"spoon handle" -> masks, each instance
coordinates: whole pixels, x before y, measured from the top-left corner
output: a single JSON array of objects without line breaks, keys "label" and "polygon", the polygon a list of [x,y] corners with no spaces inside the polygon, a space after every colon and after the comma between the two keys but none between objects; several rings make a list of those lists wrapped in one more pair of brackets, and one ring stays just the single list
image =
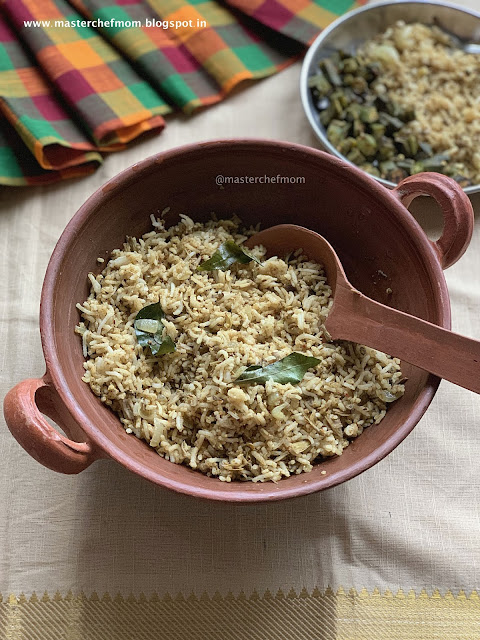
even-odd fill
[{"label": "spoon handle", "polygon": [[355,290],[343,290],[341,295],[335,294],[335,302],[325,325],[333,339],[342,339],[362,344],[396,357],[458,385],[480,394],[480,342],[452,332],[374,301]]},{"label": "spoon handle", "polygon": [[464,46],[464,49],[465,53],[471,54],[475,54],[476,55],[480,53],[480,44],[473,43],[469,43]]}]

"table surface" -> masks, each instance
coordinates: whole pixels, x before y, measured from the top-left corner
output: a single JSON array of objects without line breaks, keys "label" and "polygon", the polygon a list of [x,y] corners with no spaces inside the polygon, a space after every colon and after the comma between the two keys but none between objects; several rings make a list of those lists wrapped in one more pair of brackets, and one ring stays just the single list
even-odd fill
[{"label": "table surface", "polygon": [[[443,381],[433,403],[414,431],[392,454],[359,477],[323,493],[283,503],[239,506],[198,501],[152,486],[111,461],[99,461],[77,476],[62,476],[40,466],[19,447],[2,421],[0,428],[0,594],[77,592],[121,594],[214,593],[290,590],[337,588],[408,590],[471,591],[479,585],[478,541],[480,537],[478,456],[480,451],[480,397]],[[1,395],[22,379],[42,376],[45,368],[37,325],[41,286],[50,254],[66,223],[87,197],[112,176],[144,157],[189,142],[232,137],[264,137],[318,146],[301,108],[298,90],[300,63],[278,75],[241,89],[219,105],[190,117],[169,117],[165,132],[106,158],[105,164],[92,177],[39,188],[5,188],[0,191],[0,255],[2,278],[0,290]],[[471,245],[464,257],[445,274],[451,297],[454,330],[480,340],[480,230],[477,223]],[[431,238],[439,235],[443,223],[435,206],[423,199],[415,204],[415,215]],[[477,213],[480,209],[479,197],[473,199]],[[474,7],[477,0],[462,3]]]}]

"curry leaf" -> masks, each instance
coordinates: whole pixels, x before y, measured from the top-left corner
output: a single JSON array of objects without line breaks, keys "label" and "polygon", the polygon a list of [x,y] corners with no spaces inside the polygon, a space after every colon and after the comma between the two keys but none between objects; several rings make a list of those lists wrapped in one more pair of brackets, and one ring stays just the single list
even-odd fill
[{"label": "curry leaf", "polygon": [[227,241],[220,246],[210,259],[200,264],[197,268],[198,271],[227,270],[232,265],[237,262],[242,264],[246,264],[252,261],[254,261],[261,264],[261,261],[256,258],[247,250],[238,245],[232,241]]},{"label": "curry leaf", "polygon": [[164,326],[162,322],[165,315],[159,302],[147,306],[140,310],[135,317],[134,326],[137,342],[144,348],[150,348],[152,355],[163,355],[175,351],[175,344],[169,336],[164,336]]},{"label": "curry leaf", "polygon": [[320,360],[297,352],[293,352],[284,358],[274,363],[262,367],[258,365],[252,365],[246,368],[244,372],[234,381],[239,384],[263,384],[269,380],[282,384],[296,384],[300,382],[308,369],[319,364]]}]

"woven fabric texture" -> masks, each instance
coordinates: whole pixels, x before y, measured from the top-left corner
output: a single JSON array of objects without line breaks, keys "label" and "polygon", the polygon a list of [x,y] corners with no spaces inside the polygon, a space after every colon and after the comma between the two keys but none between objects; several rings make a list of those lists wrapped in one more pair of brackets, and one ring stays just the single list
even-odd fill
[{"label": "woven fabric texture", "polygon": [[235,640],[392,640],[474,640],[480,636],[480,609],[478,593],[442,596],[438,593],[372,593],[340,590],[336,593],[329,589],[324,592],[295,592],[244,596],[180,596],[125,598],[106,594],[102,596],[57,596],[9,597],[0,603],[0,632],[5,640],[50,640],[54,638],[78,638],[82,640],[150,640],[153,636],[170,640],[212,639]]},{"label": "woven fabric texture", "polygon": [[[469,593],[480,588],[478,541],[480,537],[478,454],[480,447],[480,397],[443,381],[431,407],[409,437],[389,456],[364,474],[331,490],[297,500],[265,505],[226,505],[197,501],[158,488],[135,476],[113,462],[99,461],[77,476],[62,476],[42,467],[16,444],[2,419],[0,430],[0,590],[6,600],[9,595],[55,594],[104,593],[150,597],[155,591],[161,600],[166,594],[216,594],[264,592],[315,590],[361,588],[422,593]],[[22,379],[42,376],[45,370],[38,329],[38,314],[43,277],[50,254],[67,221],[86,199],[110,177],[143,158],[163,149],[215,137],[258,136],[315,144],[301,107],[298,91],[300,64],[295,66],[217,105],[214,119],[208,110],[187,121],[172,121],[160,138],[149,138],[112,157],[90,179],[23,190],[0,190],[0,265],[3,277],[0,293],[0,397]],[[480,295],[480,232],[476,227],[471,246],[459,262],[445,272],[451,298],[454,330],[479,339]],[[426,198],[417,200],[414,207],[425,229],[436,236],[441,231],[441,219]],[[435,621],[437,630],[457,619],[459,613],[438,609]],[[206,618],[204,638],[211,640],[219,634],[212,617]],[[376,610],[386,632],[392,623],[392,609]],[[276,607],[274,617],[286,625],[291,612]],[[315,624],[318,611],[314,608],[303,611],[310,624]],[[233,616],[223,630],[234,634],[238,618]],[[438,632],[435,640],[451,640],[457,636]],[[54,619],[63,625],[63,615],[59,609]],[[416,610],[417,625],[425,618]],[[480,198],[476,196],[475,209],[480,212]],[[367,640],[366,632],[354,640]],[[263,608],[260,617],[271,615]]]},{"label": "woven fabric texture", "polygon": [[351,0],[262,0],[244,0],[225,3],[215,0],[0,0],[0,112],[10,124],[9,131],[0,130],[0,184],[23,185],[50,182],[90,172],[102,162],[102,153],[123,149],[127,143],[150,131],[161,131],[164,125],[163,115],[177,109],[191,115],[196,109],[218,102],[242,81],[258,79],[274,74],[297,58],[320,30],[340,14],[362,3]]},{"label": "woven fabric texture", "polygon": [[[480,396],[443,381],[429,409],[414,430],[396,450],[368,471],[340,486],[308,497],[272,504],[233,505],[194,500],[153,486],[111,461],[99,461],[77,476],[62,476],[42,467],[17,444],[0,417],[0,611],[0,638],[11,640],[141,640],[153,638],[219,640],[477,640],[480,584],[480,477],[478,470],[480,446]],[[37,322],[42,284],[49,257],[67,222],[92,193],[117,173],[159,151],[214,138],[263,137],[315,146],[316,142],[302,109],[298,90],[300,62],[228,98],[211,110],[199,110],[194,118],[172,117],[160,136],[147,136],[110,157],[90,178],[22,189],[0,189],[0,398],[21,379],[41,377],[46,372]],[[451,297],[453,330],[480,340],[480,230],[478,226],[479,193],[473,199],[477,219],[471,245],[459,262],[444,273]],[[411,207],[424,229],[434,238],[440,234],[443,220],[428,198],[418,198]],[[264,595],[267,589],[274,598],[280,588],[285,598],[273,601]],[[322,215],[321,196],[312,216]],[[474,9],[476,0],[462,0]],[[229,592],[239,601],[232,604]],[[130,633],[128,620],[136,626]]]}]

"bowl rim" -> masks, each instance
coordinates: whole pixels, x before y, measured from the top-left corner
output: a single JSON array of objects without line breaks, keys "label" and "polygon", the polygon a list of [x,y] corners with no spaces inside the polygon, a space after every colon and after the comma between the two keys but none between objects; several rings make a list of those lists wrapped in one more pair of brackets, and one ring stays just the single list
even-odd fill
[{"label": "bowl rim", "polygon": [[[331,477],[327,474],[314,481],[290,486],[286,477],[278,483],[219,483],[209,488],[201,487],[192,482],[190,475],[181,481],[169,478],[140,464],[118,447],[87,414],[75,398],[69,386],[56,350],[56,335],[54,331],[54,317],[57,281],[62,269],[62,264],[71,244],[77,242],[104,199],[121,191],[129,182],[140,179],[143,174],[153,171],[164,163],[200,153],[234,151],[293,153],[303,160],[319,158],[340,170],[347,170],[354,180],[370,190],[372,196],[384,201],[392,208],[404,227],[411,235],[423,259],[423,265],[435,292],[434,302],[439,314],[438,324],[448,329],[451,325],[450,302],[444,274],[432,244],[416,220],[393,193],[376,182],[361,170],[323,151],[290,142],[256,138],[216,140],[186,144],[151,156],[127,168],[99,187],[76,212],[66,226],[53,251],[46,272],[41,294],[40,313],[40,334],[47,372],[44,377],[52,384],[69,413],[96,448],[129,470],[156,484],[183,494],[216,501],[244,503],[274,501],[302,496],[338,485],[370,468],[394,450],[413,429],[430,405],[440,382],[438,377],[430,374],[414,403],[410,414],[390,438],[358,463]],[[72,330],[71,340],[77,338]],[[186,472],[192,471],[185,467]]]},{"label": "bowl rim", "polygon": [[[392,5],[430,5],[457,10],[480,20],[480,13],[474,10],[455,3],[432,0],[382,0],[373,4],[369,4],[350,11],[336,19],[322,31],[311,44],[304,58],[300,74],[300,94],[303,108],[311,127],[324,149],[333,155],[343,160],[351,166],[358,166],[351,162],[333,146],[327,138],[325,129],[317,121],[314,110],[310,105],[308,86],[308,80],[310,73],[310,68],[317,53],[322,46],[324,40],[341,25],[355,18],[360,14],[379,9]],[[371,176],[377,182],[390,189],[396,188],[397,184],[381,177]],[[468,195],[480,192],[480,184],[475,184],[462,189]]]}]

